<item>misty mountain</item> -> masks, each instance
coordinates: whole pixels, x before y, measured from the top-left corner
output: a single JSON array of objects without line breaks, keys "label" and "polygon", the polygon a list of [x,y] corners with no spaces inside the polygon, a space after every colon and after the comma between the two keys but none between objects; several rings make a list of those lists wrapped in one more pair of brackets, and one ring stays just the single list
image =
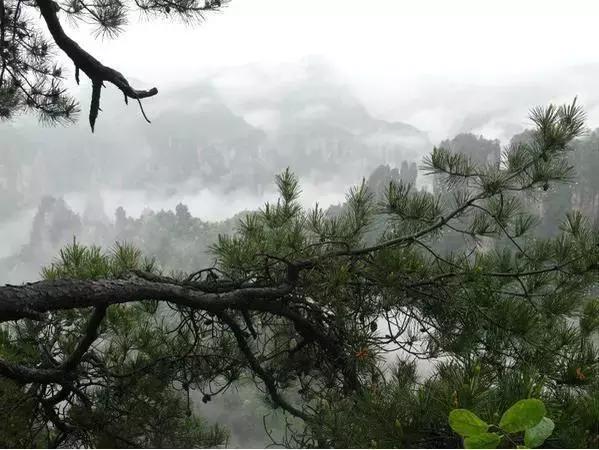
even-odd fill
[{"label": "misty mountain", "polygon": [[89,95],[85,86],[81,88],[82,112],[78,124],[68,127],[42,127],[31,117],[0,125],[0,205],[2,217],[8,217],[18,209],[36,206],[43,196],[96,191],[106,188],[128,190],[141,189],[156,195],[172,195],[178,192],[195,192],[205,188],[225,192],[235,189],[261,194],[265,185],[270,184],[273,174],[289,166],[302,178],[325,181],[333,174],[344,183],[353,183],[382,163],[397,165],[405,159],[416,160],[432,146],[426,134],[405,123],[390,122],[373,117],[343,82],[333,76],[322,62],[307,61],[302,68],[303,75],[266,96],[254,97],[232,105],[225,87],[208,79],[163,93],[143,103],[152,125],[144,121],[136,101],[126,105],[117,89],[105,88],[102,99],[102,120],[91,139],[86,117]]},{"label": "misty mountain", "polygon": [[[30,228],[29,235],[23,239],[23,245],[6,255],[0,254],[0,282],[16,283],[28,279],[37,279],[43,267],[51,263],[60,253],[60,249],[76,240],[81,243],[98,245],[105,249],[111,248],[116,242],[133,244],[143,251],[144,255],[154,259],[166,273],[173,270],[191,272],[201,268],[213,266],[214,258],[210,251],[210,246],[217,241],[219,234],[233,234],[240,220],[253,211],[239,211],[231,217],[221,221],[209,221],[192,215],[187,205],[180,203],[173,209],[153,210],[147,207],[138,217],[134,217],[122,206],[110,212],[111,218],[106,213],[106,207],[101,196],[96,193],[88,196],[85,208],[80,214],[64,198],[49,196],[42,198],[32,218],[23,220],[23,228]],[[367,185],[377,199],[381,199],[390,181],[416,183],[417,171],[416,164],[404,162],[400,169],[382,165],[375,169],[367,179]],[[345,203],[329,206],[326,213],[330,215],[337,215],[343,212]]]}]

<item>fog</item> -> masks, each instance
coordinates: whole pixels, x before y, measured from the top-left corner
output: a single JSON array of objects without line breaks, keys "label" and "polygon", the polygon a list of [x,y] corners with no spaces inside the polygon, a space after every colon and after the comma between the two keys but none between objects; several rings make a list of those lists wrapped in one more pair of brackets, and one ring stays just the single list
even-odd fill
[{"label": "fog", "polygon": [[[156,258],[165,269],[190,270],[213,260],[207,248],[220,232],[232,231],[240,214],[277,199],[273,176],[288,167],[298,174],[302,185],[302,203],[307,209],[316,203],[325,208],[343,203],[347,189],[368,177],[381,165],[399,169],[403,162],[418,163],[434,146],[463,132],[505,143],[531,125],[526,116],[531,107],[578,98],[588,114],[588,127],[599,127],[599,52],[595,49],[597,8],[595,2],[569,2],[567,12],[561,1],[505,1],[489,7],[478,1],[359,2],[351,1],[234,0],[227,8],[191,29],[181,24],[141,21],[130,24],[122,38],[112,41],[93,39],[85,25],[68,29],[98,59],[121,70],[139,88],[158,86],[160,94],[143,102],[152,124],[146,123],[134,102],[125,107],[119,93],[109,86],[105,91],[95,134],[90,133],[86,117],[90,94],[87,79],[78,87],[70,77],[67,83],[83,107],[80,122],[69,127],[46,127],[27,115],[0,125],[0,284],[38,280],[41,268],[49,263],[61,247],[74,239],[109,246],[117,239],[131,238]],[[181,214],[176,205],[184,204],[203,230],[190,249],[188,239],[176,235],[159,245],[163,213]],[[248,435],[234,435],[230,445],[264,445],[261,420]],[[239,418],[227,417],[223,400],[215,400],[204,412],[230,423]],[[137,228],[128,234],[120,228],[117,208],[124,208],[124,217]],[[418,188],[431,189],[431,180],[418,176]],[[238,407],[234,392],[223,397]],[[563,37],[574,34],[576,43]]]},{"label": "fog", "polygon": [[[5,258],[13,256],[30,240],[31,221],[43,197],[63,198],[70,209],[78,215],[95,214],[106,222],[114,222],[115,209],[122,206],[130,217],[140,217],[144,211],[173,210],[179,202],[186,205],[193,216],[208,222],[223,221],[244,210],[254,210],[277,197],[273,177],[288,166],[299,175],[303,187],[302,205],[309,208],[317,202],[325,208],[343,202],[346,190],[383,163],[398,168],[403,161],[418,163],[439,141],[466,132],[504,143],[530,125],[526,117],[531,106],[570,100],[577,95],[589,114],[588,127],[595,128],[594,116],[599,112],[599,96],[591,90],[599,74],[599,64],[555,69],[535,83],[507,83],[487,86],[436,80],[417,101],[410,94],[398,100],[388,99],[387,111],[401,111],[406,120],[399,121],[379,108],[368,108],[364,96],[352,81],[352,73],[343,73],[323,55],[314,55],[292,62],[248,64],[212,70],[212,75],[198,74],[196,81],[169,87],[145,103],[153,124],[145,123],[134,105],[124,106],[116,91],[108,87],[103,98],[103,111],[95,134],[91,135],[84,117],[75,126],[48,128],[27,115],[1,125],[3,166],[0,172],[3,180],[0,255]],[[48,263],[48,254],[41,254],[19,278],[0,270],[0,282],[22,282],[37,275],[41,266]],[[67,233],[50,247],[55,251],[73,238]],[[80,95],[83,111],[87,108],[89,93],[83,86]],[[419,176],[418,187],[430,188],[430,180]]]}]

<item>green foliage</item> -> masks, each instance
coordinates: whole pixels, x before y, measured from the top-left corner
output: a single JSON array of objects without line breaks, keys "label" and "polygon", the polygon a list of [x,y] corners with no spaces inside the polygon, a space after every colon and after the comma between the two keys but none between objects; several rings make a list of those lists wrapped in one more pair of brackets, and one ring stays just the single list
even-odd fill
[{"label": "green foliage", "polygon": [[503,415],[499,423],[499,427],[509,433],[512,433],[526,430],[535,426],[542,420],[546,412],[543,402],[537,399],[526,399],[519,401],[507,410]]},{"label": "green foliage", "polygon": [[[456,448],[462,444],[451,430],[449,418],[454,417],[453,409],[470,409],[479,419],[472,419],[472,423],[478,424],[481,433],[499,433],[506,436],[501,444],[515,446],[523,444],[528,432],[511,434],[499,431],[497,425],[488,425],[488,429],[481,425],[479,420],[488,424],[498,424],[503,413],[524,396],[541,392],[549,398],[545,402],[550,416],[556,421],[555,429],[545,445],[552,447],[593,447],[596,426],[597,410],[593,410],[594,394],[589,392],[590,397],[576,395],[567,387],[555,392],[550,384],[542,383],[538,377],[527,376],[523,369],[503,369],[501,384],[495,378],[495,369],[485,364],[473,364],[468,368],[453,364],[447,366],[442,365],[421,384],[416,381],[416,376],[409,366],[398,366],[394,377],[375,390],[364,393],[342,404],[331,404],[323,408],[323,426],[325,435],[333,438],[334,447],[369,447],[372,440],[376,440],[379,447],[422,448]],[[540,423],[528,431],[529,440],[542,427]],[[564,403],[562,395],[570,394],[571,404]]]},{"label": "green foliage", "polygon": [[456,409],[451,411],[449,418],[449,424],[454,431],[464,437],[474,435],[478,435],[487,431],[490,426],[469,410],[465,409]]},{"label": "green foliage", "polygon": [[[524,442],[528,448],[540,447],[551,434],[554,428],[554,422],[545,416],[546,411],[544,403],[537,399],[524,399],[517,402],[508,409],[502,416],[498,426],[487,424],[470,411],[465,409],[453,409],[449,415],[449,423],[452,430],[464,438],[464,448],[497,448],[504,437],[514,444],[515,440],[509,434],[525,431]],[[489,427],[496,427],[505,434],[487,432]]]},{"label": "green foliage", "polygon": [[531,448],[540,447],[544,443],[546,439],[550,437],[552,433],[555,426],[554,422],[550,419],[544,416],[536,425],[532,427],[525,430],[524,442],[527,447]]},{"label": "green foliage", "polygon": [[[523,193],[545,192],[545,183],[567,181],[573,174],[568,159],[574,149],[570,142],[582,132],[583,113],[574,105],[533,110],[532,117],[537,126],[527,142],[509,146],[500,161],[482,161],[439,148],[425,162],[425,167],[455,192],[451,197],[415,191],[413,187],[393,179],[387,186],[385,195],[368,198],[359,186],[350,192],[347,203],[332,215],[318,207],[306,212],[295,201],[300,189],[287,172],[278,181],[287,193],[278,203],[246,218],[234,236],[221,236],[213,248],[224,272],[236,277],[278,283],[286,281],[288,261],[323,259],[314,269],[299,276],[298,289],[316,304],[325,306],[343,333],[347,351],[357,355],[356,367],[365,385],[373,389],[346,399],[320,389],[301,388],[307,401],[316,402],[323,425],[312,435],[335,446],[432,446],[445,446],[453,440],[445,422],[451,408],[470,408],[490,423],[498,423],[502,412],[522,398],[543,395],[551,405],[551,416],[558,418],[554,438],[564,446],[592,442],[593,410],[581,411],[585,438],[567,432],[568,420],[560,414],[567,401],[584,402],[595,390],[598,351],[589,332],[597,315],[590,303],[597,278],[593,268],[599,259],[597,230],[578,212],[569,212],[559,233],[544,239],[534,234],[539,221]],[[416,358],[434,360],[442,356],[448,361],[421,380],[422,387],[384,379],[376,371],[384,366],[380,357],[393,349]],[[465,244],[454,250],[443,246],[448,232],[463,235]],[[364,255],[350,250],[373,244],[377,250]],[[579,314],[583,319],[580,327],[571,320]],[[324,374],[322,370],[310,372],[311,377]],[[572,387],[584,387],[574,396]]]},{"label": "green foliage", "polygon": [[[82,362],[76,380],[89,404],[72,392],[67,395],[73,405],[59,416],[78,430],[76,444],[117,443],[110,433],[144,446],[203,444],[224,436],[177,412],[193,409],[185,397],[190,390],[200,391],[205,401],[235,383],[253,381],[271,394],[268,405],[307,414],[307,422],[289,424],[284,445],[306,447],[455,447],[461,444],[452,427],[461,433],[468,447],[530,444],[586,448],[596,443],[599,419],[596,270],[599,265],[599,234],[582,213],[571,210],[555,233],[543,238],[534,233],[538,220],[525,195],[544,191],[545,183],[569,180],[572,140],[581,133],[581,111],[574,105],[533,111],[536,127],[526,142],[513,143],[499,160],[492,160],[493,145],[485,161],[439,148],[424,163],[440,182],[455,188],[453,195],[425,193],[392,176],[382,192],[375,192],[365,181],[349,191],[344,205],[325,211],[317,205],[308,211],[301,206],[299,181],[288,169],[275,179],[281,197],[240,220],[233,234],[221,234],[211,247],[217,263],[206,270],[165,279],[187,291],[228,292],[249,286],[264,289],[283,286],[288,293],[275,300],[248,298],[241,311],[226,311],[242,332],[233,335],[222,314],[154,301],[110,306],[98,331],[99,337]],[[88,311],[54,312],[47,323],[18,322],[3,334],[3,356],[30,366],[63,361],[74,351],[89,319]],[[132,277],[131,270],[147,271],[158,280],[164,280],[136,249],[122,244],[107,252],[73,243],[43,272],[48,279]],[[168,228],[193,235],[200,227],[181,206],[175,214],[157,214],[151,219],[154,238]],[[460,245],[445,246],[448,232],[462,236]],[[55,396],[56,386],[45,386],[37,398]],[[118,223],[135,229],[123,212]],[[555,427],[547,439],[550,423],[542,417],[551,416]],[[255,306],[272,305],[281,315]],[[37,422],[48,424],[48,418],[41,414]],[[392,366],[388,354],[399,360]]]},{"label": "green foliage", "polygon": [[130,446],[134,443],[135,447],[150,448],[214,448],[226,442],[228,436],[227,432],[217,425],[211,426],[190,411],[184,396],[172,390],[165,381],[151,376],[142,376],[137,379],[99,390],[92,399],[92,409],[81,407],[72,408],[69,417],[74,425],[93,430],[93,436],[90,442],[91,446],[101,448]]},{"label": "green foliage", "polygon": [[582,314],[580,320],[580,326],[581,330],[584,335],[589,336],[599,331],[599,298],[595,298],[590,300],[583,308]]},{"label": "green foliage", "polygon": [[1,425],[0,444],[6,448],[21,448],[38,446],[43,447],[44,441],[42,437],[37,435],[35,427],[31,427],[30,420],[36,406],[35,399],[27,392],[25,388],[12,381],[4,378],[0,380],[0,421]]},{"label": "green foliage", "polygon": [[464,448],[471,449],[481,448],[486,449],[493,449],[497,447],[501,441],[501,436],[496,433],[488,433],[484,433],[474,434],[470,436],[466,436],[464,439]]},{"label": "green foliage", "polygon": [[[130,305],[115,305],[108,309],[106,317],[98,331],[99,344],[91,351],[99,365],[90,360],[83,364],[82,370],[90,371],[90,379],[69,402],[59,418],[75,431],[66,436],[36,405],[56,394],[56,388],[50,385],[37,386],[34,391],[7,381],[0,390],[0,401],[7,406],[6,418],[1,429],[0,440],[8,446],[84,445],[90,447],[169,447],[180,448],[203,447],[214,448],[226,443],[229,435],[221,426],[208,424],[194,413],[189,402],[189,367],[183,365],[191,337],[188,330],[176,327],[177,315],[151,301]],[[38,324],[28,321],[1,328],[0,343],[0,356],[29,366],[39,359],[51,358],[55,363],[72,353],[85,331],[88,315],[85,311],[56,312],[47,324]],[[62,249],[58,258],[41,272],[46,279],[107,279],[128,276],[132,270],[156,272],[156,264],[143,256],[139,250],[128,244],[117,243],[107,253],[95,246],[83,246],[74,240],[72,244]],[[212,367],[206,368],[194,367],[196,373],[211,371]],[[214,364],[214,369],[223,373],[222,365]],[[53,342],[53,348],[47,348],[47,342]],[[187,387],[181,391],[181,383],[187,383]],[[30,429],[30,436],[22,431]]]},{"label": "green foliage", "polygon": [[42,269],[42,277],[49,280],[74,278],[83,279],[117,278],[133,270],[140,270],[148,272],[152,272],[156,270],[155,260],[143,257],[140,250],[128,244],[122,244],[117,242],[109,252],[105,252],[98,246],[83,246],[74,239],[72,244],[60,250],[59,257],[48,266]]},{"label": "green foliage", "polygon": [[[25,4],[11,0],[6,0],[3,4],[0,18],[1,30],[0,53],[0,119],[10,119],[26,110],[38,113],[41,121],[69,123],[74,121],[79,111],[78,104],[66,92],[63,82],[65,74],[53,50],[54,41],[45,39],[41,23],[45,21],[53,37],[58,35],[72,39],[64,33],[61,22],[65,15],[72,20],[80,20],[94,26],[95,37],[102,36],[115,37],[122,32],[132,8],[138,8],[137,13],[158,14],[181,18],[188,22],[203,19],[206,12],[219,9],[226,0],[199,2],[182,2],[171,5],[164,5],[150,1],[137,2],[133,5],[126,5],[119,1],[106,1],[91,8],[81,5],[63,2],[57,10],[53,3]],[[79,70],[90,78],[98,88],[97,94],[92,94],[90,118],[93,133],[95,119],[98,115],[101,89],[105,81],[110,82],[120,89],[127,98],[133,95],[127,79],[103,73],[92,66],[80,65],[81,58],[95,58],[82,50],[74,40],[74,45],[67,51],[67,55],[76,64],[75,79],[79,85]],[[145,92],[142,97],[156,95],[156,89]],[[42,16],[42,21],[31,20],[32,16]],[[55,43],[60,47],[65,48],[60,41]]]}]

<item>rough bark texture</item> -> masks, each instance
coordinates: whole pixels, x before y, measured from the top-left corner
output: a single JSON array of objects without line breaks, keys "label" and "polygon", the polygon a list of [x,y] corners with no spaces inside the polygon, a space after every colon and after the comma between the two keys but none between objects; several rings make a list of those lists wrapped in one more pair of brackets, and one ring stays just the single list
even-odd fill
[{"label": "rough bark texture", "polygon": [[111,68],[104,65],[90,54],[80,47],[79,44],[69,37],[65,32],[57,16],[57,5],[51,0],[35,0],[52,36],[56,44],[62,49],[78,68],[87,74],[93,81],[107,81],[112,83],[118,88],[127,96],[131,98],[138,99],[156,95],[158,91],[154,88],[147,90],[137,90],[132,88],[124,76],[119,72]]},{"label": "rough bark texture", "polygon": [[47,369],[31,368],[16,364],[11,363],[0,359],[0,375],[24,383],[63,383],[67,384],[69,381],[69,374],[62,370],[58,369]]},{"label": "rough bark texture", "polygon": [[148,280],[136,277],[127,279],[103,280],[64,280],[40,281],[19,286],[7,285],[0,288],[0,321],[16,320],[24,318],[38,318],[40,314],[53,311],[90,307],[96,307],[147,300],[160,300],[213,312],[223,311],[230,308],[237,309],[242,308],[285,315],[283,305],[274,301],[290,292],[290,286],[285,285],[278,287],[253,287],[241,288],[222,293],[203,292],[194,288],[172,283]]}]

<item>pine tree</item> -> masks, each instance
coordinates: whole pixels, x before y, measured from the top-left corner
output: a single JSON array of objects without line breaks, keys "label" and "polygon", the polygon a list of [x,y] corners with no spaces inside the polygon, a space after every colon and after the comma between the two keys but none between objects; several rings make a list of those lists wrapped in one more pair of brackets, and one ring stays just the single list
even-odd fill
[{"label": "pine tree", "polygon": [[[134,89],[120,72],[103,64],[85,50],[64,31],[61,21],[65,19],[95,25],[97,35],[115,38],[125,29],[130,16],[136,12],[151,17],[166,17],[191,23],[203,20],[205,13],[220,9],[228,0],[138,0],[131,2],[120,0],[104,0],[97,3],[84,0],[0,0],[0,119],[8,119],[23,111],[36,111],[41,120],[51,122],[73,122],[79,113],[78,104],[68,93],[62,84],[66,71],[56,62],[54,49],[55,45],[73,61],[75,80],[79,83],[81,71],[91,80],[92,94],[89,117],[92,133],[100,110],[101,93],[106,81],[111,83],[123,93],[125,103],[132,99],[137,101],[144,116],[141,100],[158,94],[158,89],[140,90]],[[43,19],[50,35],[40,28],[39,14]]]},{"label": "pine tree", "polygon": [[[489,422],[520,398],[543,398],[556,427],[548,446],[592,446],[597,444],[597,384],[599,313],[596,293],[599,258],[599,233],[579,211],[566,214],[557,235],[541,239],[534,231],[538,221],[522,202],[522,192],[551,194],[544,186],[573,177],[569,158],[574,140],[584,132],[584,113],[575,104],[533,109],[531,118],[535,125],[529,141],[509,145],[498,162],[478,161],[438,147],[425,159],[423,167],[452,189],[450,198],[422,191],[400,181],[389,182],[383,199],[377,202],[364,182],[349,191],[346,203],[336,215],[328,215],[317,205],[309,211],[301,207],[299,181],[288,169],[276,178],[281,198],[240,221],[236,234],[220,236],[212,248],[217,265],[189,274],[163,274],[135,248],[119,244],[110,252],[73,243],[43,273],[45,281],[0,288],[0,315],[4,322],[0,374],[15,387],[6,391],[8,405],[17,395],[27,395],[13,425],[1,434],[35,445],[27,429],[15,434],[14,428],[27,421],[44,430],[50,441],[91,446],[123,438],[135,445],[170,445],[192,434],[200,446],[207,430],[186,427],[184,417],[174,417],[176,423],[152,422],[156,427],[142,431],[140,417],[162,417],[165,409],[181,410],[190,389],[201,391],[205,402],[241,380],[253,380],[271,404],[292,416],[285,446],[361,446],[450,447],[461,444],[446,420],[452,408],[469,408]],[[448,230],[465,235],[467,245],[458,251],[437,250]],[[428,366],[429,374],[417,374],[415,360]],[[367,233],[380,223],[384,225],[374,240]],[[142,407],[139,398],[153,399]]]}]

